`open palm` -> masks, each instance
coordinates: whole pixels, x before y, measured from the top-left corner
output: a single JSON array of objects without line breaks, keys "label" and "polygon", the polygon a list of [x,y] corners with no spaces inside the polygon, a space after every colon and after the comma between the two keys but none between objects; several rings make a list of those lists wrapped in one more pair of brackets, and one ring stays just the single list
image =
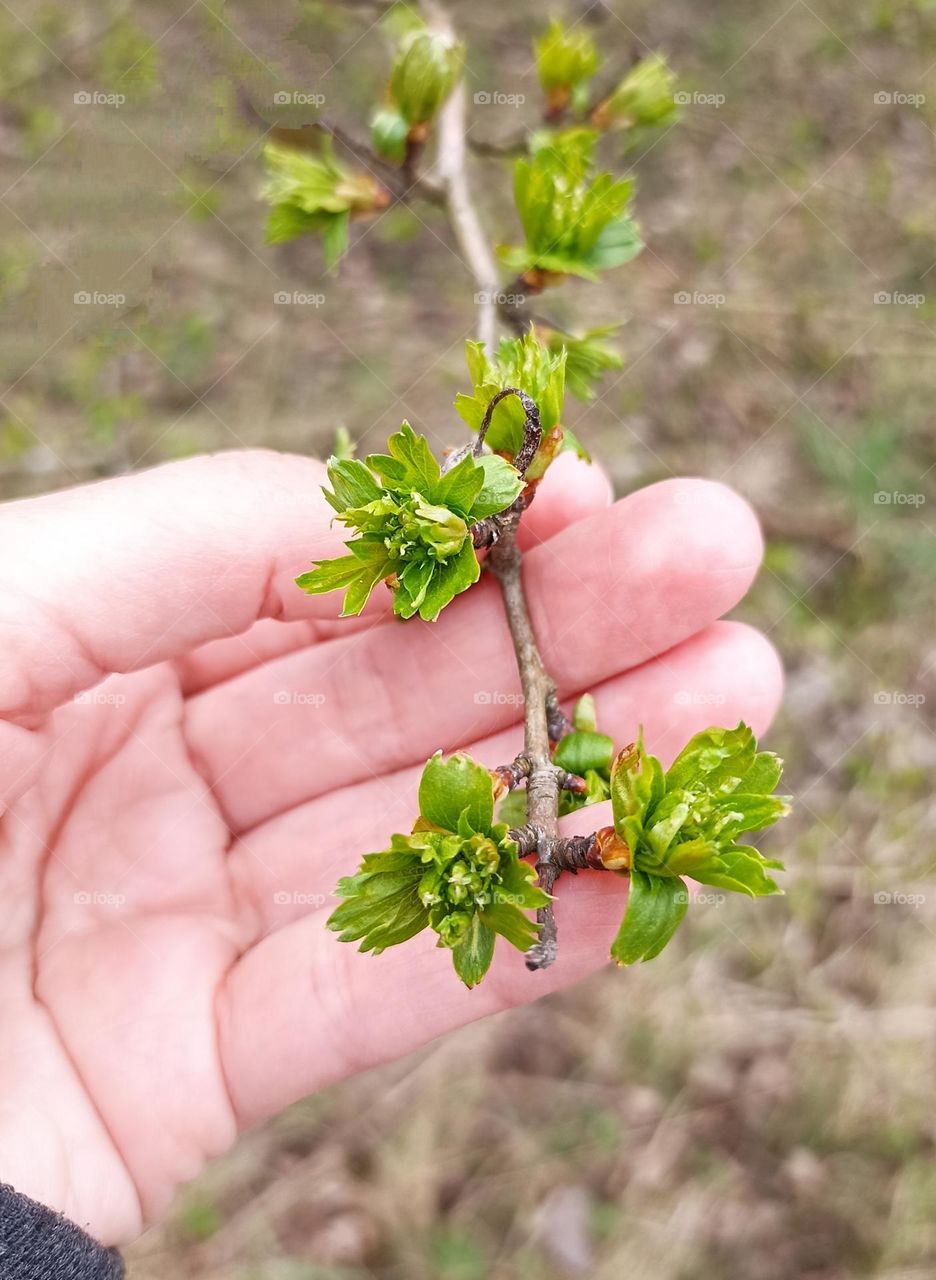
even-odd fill
[{"label": "open palm", "polygon": [[[519,744],[517,677],[498,593],[485,579],[432,626],[393,621],[381,600],[358,622],[336,622],[334,600],[302,596],[291,581],[314,558],[335,554],[340,539],[318,490],[324,468],[307,460],[260,452],[206,458],[0,508],[0,806],[0,1179],[75,1219],[108,1244],[126,1241],[165,1208],[175,1188],[231,1143],[238,1131],[330,1081],[400,1054],[463,1022],[543,994],[600,967],[621,917],[626,881],[585,874],[559,888],[560,960],[548,973],[528,973],[518,952],[504,950],[481,988],[465,991],[425,934],[375,960],[338,943],[324,928],[333,883],[394,831],[410,829],[420,766],[435,748],[468,747],[491,766],[513,757]],[[527,517],[525,573],[534,626],[563,698],[594,690],[602,727],[624,741],[644,722],[650,748],[665,757],[712,720],[767,726],[780,694],[779,666],[768,642],[743,625],[715,621],[744,595],[762,550],[755,519],[731,491],[701,480],[665,481],[609,508],[606,481],[566,455],[552,469]]]}]

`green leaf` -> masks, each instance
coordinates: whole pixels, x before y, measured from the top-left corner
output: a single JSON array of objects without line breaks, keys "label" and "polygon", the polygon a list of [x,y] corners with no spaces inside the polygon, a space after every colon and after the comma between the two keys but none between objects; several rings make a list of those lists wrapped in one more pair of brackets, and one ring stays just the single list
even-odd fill
[{"label": "green leaf", "polygon": [[575,731],[597,733],[597,716],[595,700],[592,694],[586,693],[578,700],[572,714],[572,721]]},{"label": "green leaf", "polygon": [[419,789],[419,809],[421,816],[436,827],[453,832],[457,831],[460,817],[465,813],[473,831],[487,833],[493,824],[493,781],[490,772],[465,753],[457,752],[446,761],[438,751],[427,763],[423,771]]},{"label": "green leaf", "polygon": [[557,746],[554,759],[556,765],[575,775],[583,776],[587,770],[609,770],[615,746],[612,739],[606,735],[591,731],[577,730],[563,737]]},{"label": "green leaf", "polygon": [[425,436],[417,436],[408,422],[404,422],[399,430],[388,439],[388,449],[391,456],[404,468],[403,481],[427,496],[431,495],[440,477],[440,467],[432,453]]},{"label": "green leaf", "polygon": [[627,906],[623,922],[611,948],[611,956],[620,965],[629,965],[641,960],[649,960],[659,954],[671,939],[685,915],[688,903],[688,895],[684,882],[677,877],[655,877],[632,869]]},{"label": "green leaf", "polygon": [[701,883],[735,892],[741,892],[753,897],[781,895],[783,891],[766,872],[767,867],[782,866],[775,862],[768,863],[755,848],[748,846],[733,846],[719,854],[719,858],[692,871],[693,878]]},{"label": "green leaf", "polygon": [[587,257],[587,262],[592,271],[601,271],[615,268],[629,262],[641,252],[643,244],[636,222],[630,216],[624,216],[607,223]]},{"label": "green leaf", "polygon": [[332,458],[328,462],[327,475],[333,491],[323,490],[324,495],[332,507],[340,513],[349,508],[361,507],[380,498],[380,489],[367,466],[353,459],[343,460]]},{"label": "green leaf", "polygon": [[702,778],[709,789],[734,790],[755,764],[756,744],[752,730],[741,721],[735,729],[713,727],[694,735],[678,755],[666,774],[667,789],[687,789]]},{"label": "green leaf", "polygon": [[510,507],[524,488],[524,481],[513,466],[503,458],[492,454],[484,454],[475,461],[482,473],[482,486],[471,507],[470,522],[475,523],[489,516],[500,513]]},{"label": "green leaf", "polygon": [[480,912],[480,919],[483,924],[502,936],[515,947],[523,952],[527,951],[539,937],[539,926],[514,905],[497,903]]},{"label": "green leaf", "polygon": [[467,987],[473,988],[483,979],[492,962],[495,942],[495,932],[480,920],[479,916],[475,915],[464,938],[452,950],[453,963],[457,974]]}]

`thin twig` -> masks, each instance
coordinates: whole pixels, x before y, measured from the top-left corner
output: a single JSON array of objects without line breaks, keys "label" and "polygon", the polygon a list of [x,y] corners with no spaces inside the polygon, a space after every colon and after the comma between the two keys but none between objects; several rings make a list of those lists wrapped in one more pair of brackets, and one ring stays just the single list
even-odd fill
[{"label": "thin twig", "polygon": [[[437,167],[444,191],[447,213],[463,259],[476,284],[475,300],[479,310],[477,331],[479,341],[483,342],[489,352],[493,351],[497,333],[499,278],[496,262],[472,201],[467,175],[466,135],[467,99],[464,83],[460,81],[449,96],[439,115]],[[424,0],[424,7],[431,22],[436,28],[452,34],[451,22],[445,9],[434,0]]]}]

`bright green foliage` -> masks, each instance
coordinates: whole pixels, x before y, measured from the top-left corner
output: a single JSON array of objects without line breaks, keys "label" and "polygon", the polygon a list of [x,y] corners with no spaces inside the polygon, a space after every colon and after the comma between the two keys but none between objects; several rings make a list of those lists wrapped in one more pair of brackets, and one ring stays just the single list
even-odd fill
[{"label": "bright green foliage", "polygon": [[327,922],[343,941],[360,941],[360,950],[378,952],[404,941],[428,927],[438,934],[438,945],[450,948],[456,973],[469,988],[481,981],[491,962],[497,933],[523,952],[537,940],[539,926],[524,912],[546,905],[550,898],[536,885],[534,868],[522,861],[504,823],[494,822],[494,784],[490,772],[462,752],[445,761],[439,752],[426,763],[419,789],[419,819],[411,835],[393,835],[389,850],[366,855],[357,874],[340,880],[336,891],[344,900]]},{"label": "bright green foliage", "polygon": [[559,93],[576,91],[587,85],[588,80],[594,75],[600,64],[599,54],[590,34],[580,25],[567,29],[558,19],[553,19],[546,33],[534,42],[537,70],[541,85],[548,98]]},{"label": "bright green foliage", "polygon": [[616,88],[595,111],[596,121],[612,127],[646,127],[672,123],[678,118],[678,109],[674,97],[674,90],[677,78],[662,56],[655,54],[643,59],[634,66]]},{"label": "bright green foliage", "polygon": [[[549,435],[560,423],[564,399],[566,358],[564,350],[553,352],[530,330],[523,338],[502,340],[493,359],[488,359],[482,342],[466,341],[466,359],[474,390],[473,395],[458,394],[455,403],[456,411],[473,430],[478,430],[492,398],[504,387],[515,387],[525,392],[538,405],[543,433],[543,446],[526,473],[531,480],[540,476],[562,442]],[[497,453],[516,454],[522,444],[525,416],[522,405],[516,397],[507,397],[495,407],[485,441]]]},{"label": "bright green foliage", "polygon": [[616,179],[609,173],[594,173],[593,161],[597,134],[591,129],[577,128],[550,135],[537,135],[531,157],[517,160],[514,172],[514,195],[527,243],[521,247],[500,247],[499,254],[517,272],[539,271],[561,276],[571,274],[595,281],[600,271],[618,266],[634,258],[643,246],[635,223],[628,212],[634,187],[629,179]]},{"label": "bright green foliage", "polygon": [[336,160],[329,139],[324,139],[320,154],[315,155],[268,142],[264,149],[267,178],[260,195],[272,206],[267,225],[267,240],[271,243],[281,243],[307,233],[323,235],[326,261],[330,267],[340,258],[347,246],[351,213],[376,210],[386,202],[386,195],[370,175],[352,173]]},{"label": "bright green foliage", "polygon": [[756,897],[782,892],[766,871],[782,868],[782,863],[764,859],[757,849],[737,842],[744,833],[763,829],[789,813],[789,798],[774,795],[783,764],[773,753],[758,752],[753,732],[741,722],[735,729],[711,728],[693,737],[665,774],[658,759],[645,751],[641,742],[621,753],[611,769],[611,794],[615,831],[631,852],[631,884],[626,914],[610,954],[621,965],[652,958],[666,946],[686,911],[688,893],[683,874],[703,884]]},{"label": "bright green foliage", "polygon": [[407,141],[412,130],[432,122],[451,91],[460,73],[463,51],[461,45],[448,34],[430,29],[420,21],[407,20],[403,25],[393,20],[399,37],[385,105],[376,112],[371,121],[371,135],[376,151],[399,164],[405,158]]},{"label": "bright green foliage", "polygon": [[393,590],[393,612],[406,619],[417,613],[429,622],[459,593],[477,581],[480,570],[471,535],[471,525],[510,506],[522,490],[523,482],[514,468],[502,458],[491,455],[465,457],[444,475],[425,440],[406,423],[388,440],[388,455],[370,455],[365,461],[331,458],[327,474],[333,489],[323,491],[339,520],[360,535],[348,544],[349,555],[317,562],[315,569],[300,576],[296,583],[311,595],[344,588],[343,617],[360,613],[377,583],[385,579]]},{"label": "bright green foliage", "polygon": [[587,403],[594,399],[596,386],[607,370],[623,368],[623,359],[617,350],[607,344],[606,339],[618,333],[620,325],[612,324],[588,330],[578,337],[553,330],[549,332],[548,343],[550,350],[557,351],[564,348],[566,352],[566,380],[569,391],[577,398]]}]

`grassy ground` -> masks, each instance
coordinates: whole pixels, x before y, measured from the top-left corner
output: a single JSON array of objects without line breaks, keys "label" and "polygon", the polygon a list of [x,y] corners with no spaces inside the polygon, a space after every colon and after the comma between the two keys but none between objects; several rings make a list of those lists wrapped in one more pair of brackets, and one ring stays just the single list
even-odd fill
[{"label": "grassy ground", "polygon": [[[588,325],[625,317],[626,368],[568,421],[607,463],[621,492],[676,471],[728,479],[758,506],[771,539],[766,569],[740,615],[766,629],[785,655],[790,693],[770,744],[787,757],[798,812],[783,831],[790,895],[750,911],[743,902],[700,912],[665,957],[631,974],[606,973],[543,1005],[472,1028],[407,1061],[326,1092],[249,1137],[184,1193],[171,1219],[131,1250],[131,1279],[210,1277],[220,1280],[454,1280],[589,1277],[925,1280],[936,1269],[934,1127],[936,894],[932,778],[936,658],[932,630],[933,533],[936,280],[936,7],[922,0],[795,0],[788,8],[761,0],[613,0],[586,13],[608,55],[624,62],[644,45],[667,50],[693,98],[677,128],[631,151],[648,250],[605,287],[573,286],[555,299],[559,316]],[[393,212],[368,229],[338,275],[324,276],[315,246],[264,247],[256,133],[234,111],[235,82],[262,99],[283,86],[325,93],[329,111],[350,121],[366,113],[384,53],[362,10],[351,4],[27,4],[0,7],[0,226],[1,492],[22,495],[199,451],[248,444],[326,451],[339,424],[370,448],[405,416],[440,439],[459,430],[449,404],[463,382],[461,342],[474,323],[472,291],[441,221]],[[473,88],[527,96],[524,106],[475,109],[475,135],[497,138],[536,116],[529,46],[542,6],[475,0],[453,6],[469,43]],[[515,230],[496,163],[485,216],[499,239]],[[275,304],[275,291],[300,288],[325,295],[321,306]],[[74,101],[78,92],[124,95],[123,103]]]}]

